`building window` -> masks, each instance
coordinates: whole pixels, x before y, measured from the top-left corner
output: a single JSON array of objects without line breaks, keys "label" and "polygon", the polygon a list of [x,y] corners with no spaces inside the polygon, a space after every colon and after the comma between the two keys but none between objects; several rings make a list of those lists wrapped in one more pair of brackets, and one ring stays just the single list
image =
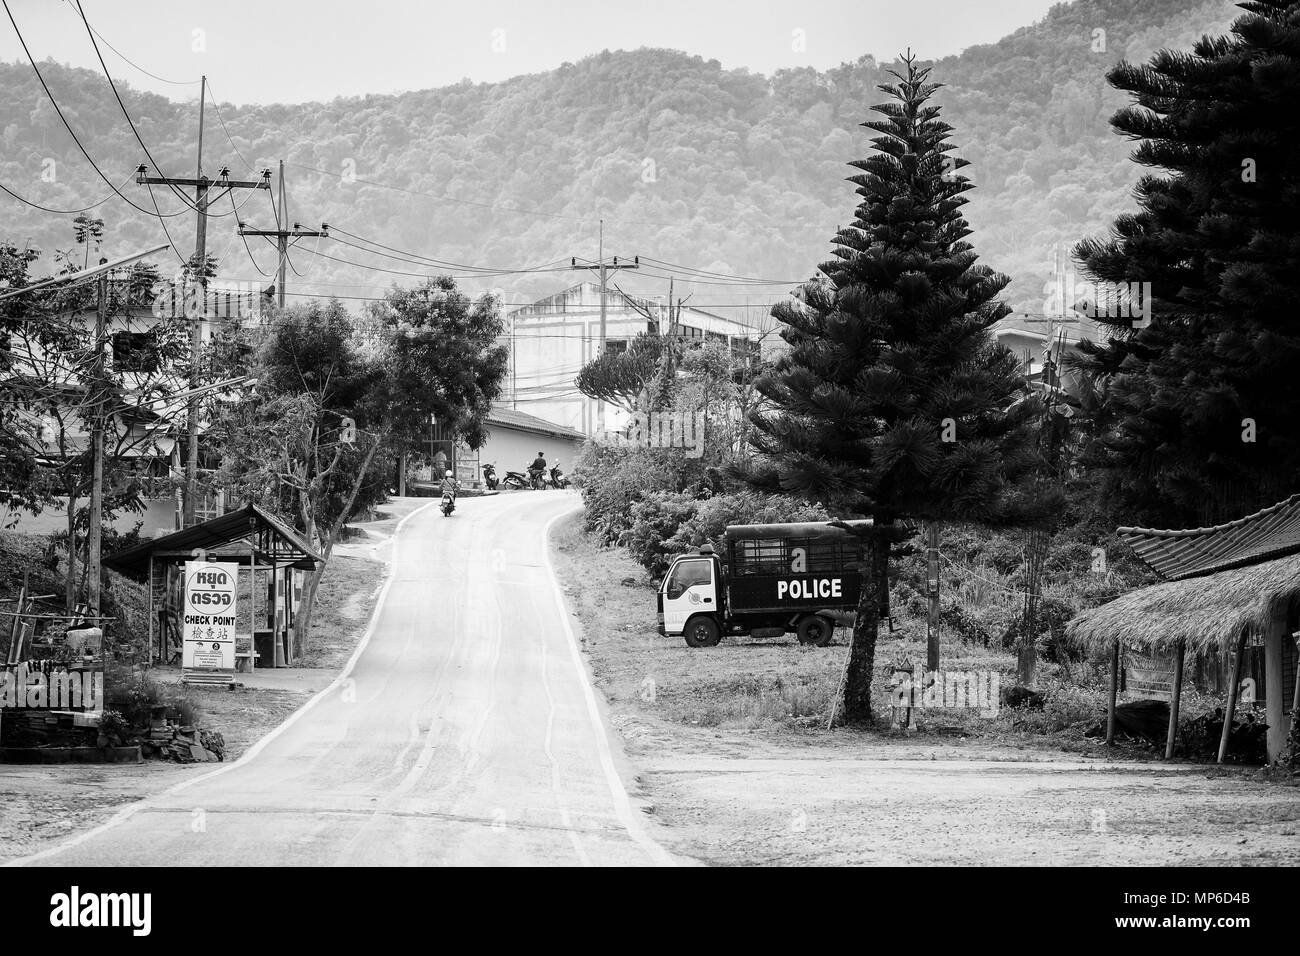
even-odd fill
[{"label": "building window", "polygon": [[624,339],[607,340],[605,347],[605,352],[609,354],[620,354],[627,351],[628,345],[628,341]]},{"label": "building window", "polygon": [[117,332],[112,337],[113,365],[118,371],[144,373],[152,373],[158,371],[159,359],[156,338],[151,332]]}]

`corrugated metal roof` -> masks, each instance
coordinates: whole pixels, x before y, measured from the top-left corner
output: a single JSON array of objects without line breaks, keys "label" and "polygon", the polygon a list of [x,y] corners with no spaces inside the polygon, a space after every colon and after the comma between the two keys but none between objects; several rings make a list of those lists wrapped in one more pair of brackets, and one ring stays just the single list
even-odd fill
[{"label": "corrugated metal roof", "polygon": [[1165,579],[1177,580],[1245,566],[1300,552],[1300,493],[1251,515],[1214,527],[1179,530],[1163,530],[1123,527],[1117,529],[1118,536],[1135,551],[1139,558]]},{"label": "corrugated metal roof", "polygon": [[584,441],[586,436],[574,429],[553,423],[533,415],[513,409],[503,408],[494,408],[486,417],[486,421],[489,426],[495,424],[560,438]]},{"label": "corrugated metal roof", "polygon": [[314,548],[296,531],[253,503],[244,507],[185,529],[148,541],[104,559],[103,565],[129,577],[143,579],[147,573],[149,557],[152,553],[193,551],[199,549],[210,550],[245,539],[259,531],[268,532],[279,540],[272,553],[263,553],[259,556],[278,565],[310,570],[316,568],[322,560]]}]

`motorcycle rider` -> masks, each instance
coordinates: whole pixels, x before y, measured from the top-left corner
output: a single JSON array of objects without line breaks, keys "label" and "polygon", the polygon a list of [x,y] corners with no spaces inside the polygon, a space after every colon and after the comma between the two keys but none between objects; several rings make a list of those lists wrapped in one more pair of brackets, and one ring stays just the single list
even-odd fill
[{"label": "motorcycle rider", "polygon": [[546,473],[547,463],[540,449],[536,458],[531,464],[528,469],[534,487],[539,487],[542,481],[542,476]]},{"label": "motorcycle rider", "polygon": [[446,470],[440,486],[441,495],[445,498],[450,497],[454,505],[459,489],[459,482],[455,479],[451,470]]}]

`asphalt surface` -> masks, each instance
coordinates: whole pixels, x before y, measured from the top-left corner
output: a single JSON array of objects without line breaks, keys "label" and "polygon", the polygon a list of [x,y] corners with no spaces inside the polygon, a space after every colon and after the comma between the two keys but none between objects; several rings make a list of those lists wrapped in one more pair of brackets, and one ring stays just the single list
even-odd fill
[{"label": "asphalt surface", "polygon": [[629,801],[619,774],[619,756],[589,683],[547,555],[545,533],[550,520],[579,506],[575,494],[547,490],[461,500],[454,516],[443,518],[435,504],[412,513],[394,534],[390,577],[366,640],[343,676],[237,762],[197,776],[127,809],[108,823],[23,862],[44,865],[640,865],[672,862],[641,826],[642,813]]}]

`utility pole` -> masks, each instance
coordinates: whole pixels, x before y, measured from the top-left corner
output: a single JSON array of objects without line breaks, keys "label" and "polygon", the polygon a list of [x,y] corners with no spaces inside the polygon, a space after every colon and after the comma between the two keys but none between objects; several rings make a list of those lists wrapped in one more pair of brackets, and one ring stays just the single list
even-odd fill
[{"label": "utility pole", "polygon": [[190,344],[191,366],[189,385],[192,394],[187,404],[187,445],[186,482],[182,526],[187,527],[194,523],[197,495],[199,397],[197,391],[202,341],[202,320],[207,307],[206,244],[208,192],[214,186],[230,191],[239,188],[270,189],[270,169],[265,169],[259,181],[230,181],[228,167],[222,167],[216,181],[203,175],[203,136],[206,93],[206,76],[202,76],[201,86],[196,177],[192,179],[147,175],[147,166],[141,165],[137,168],[136,183],[144,185],[188,186],[194,188],[197,218],[194,268],[198,271],[202,307],[192,319]]},{"label": "utility pole", "polygon": [[[95,355],[92,367],[92,383],[94,408],[91,439],[92,449],[92,481],[90,498],[87,558],[87,600],[90,615],[98,618],[100,607],[103,485],[105,429],[104,424],[105,410],[104,355],[108,305],[108,272],[100,273],[96,283],[97,297],[94,343]],[[75,548],[75,541],[69,541],[69,548]],[[100,260],[102,265],[108,260]]]},{"label": "utility pole", "polygon": [[[607,344],[607,290],[608,273],[612,271],[639,269],[639,256],[634,257],[632,262],[620,262],[617,256],[613,257],[612,263],[607,263],[603,253],[603,218],[599,223],[598,263],[578,265],[577,257],[571,257],[571,268],[598,271],[599,277],[600,308],[599,338],[597,355],[603,355]],[[597,402],[597,431],[603,433],[604,429],[604,402]]]},{"label": "utility pole", "polygon": [[927,657],[926,670],[932,672],[937,671],[940,666],[939,619],[940,606],[939,527],[936,521],[928,521],[925,528],[927,539],[927,588],[928,602],[927,625]]},{"label": "utility pole", "polygon": [[319,230],[304,229],[299,222],[293,223],[292,229],[287,228],[288,220],[284,172],[284,160],[279,161],[279,228],[275,230],[260,230],[247,228],[241,221],[238,226],[240,236],[253,236],[276,237],[278,260],[277,298],[280,309],[285,307],[286,270],[288,258],[289,238],[320,237],[328,238],[328,225],[323,223]]}]

